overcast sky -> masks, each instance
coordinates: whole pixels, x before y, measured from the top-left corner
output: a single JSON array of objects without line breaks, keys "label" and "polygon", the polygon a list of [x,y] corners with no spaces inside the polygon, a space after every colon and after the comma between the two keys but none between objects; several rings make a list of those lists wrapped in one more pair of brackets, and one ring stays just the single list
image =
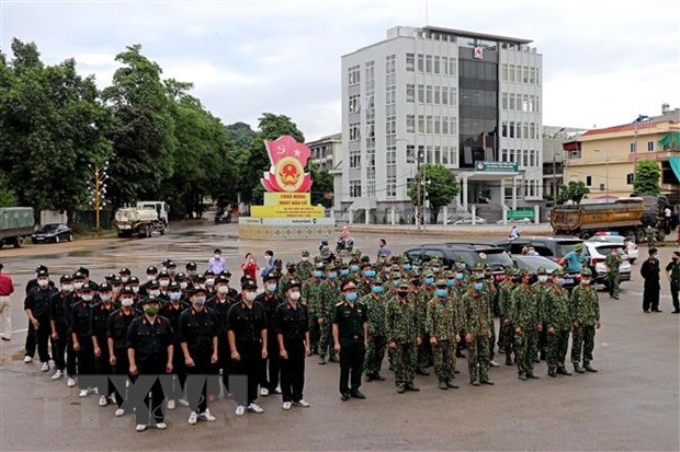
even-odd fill
[{"label": "overcast sky", "polygon": [[[22,1],[0,0],[0,45],[6,54],[13,37],[36,43],[46,63],[55,63],[74,56],[81,74],[94,73],[101,88],[109,84],[117,66],[113,57],[127,45],[141,43],[145,55],[161,65],[165,77],[195,83],[195,95],[227,124],[242,120],[255,126],[262,111],[290,115],[309,140],[340,131],[340,56],[385,38],[386,29],[398,25],[423,26],[426,22],[426,0],[225,0],[208,2],[132,1]],[[541,0],[429,0],[429,24],[439,26],[531,39],[543,55],[544,124],[575,127],[602,127],[629,122],[639,114],[658,115],[664,102],[680,108],[680,0],[619,1],[615,0],[573,0],[557,2]]]}]

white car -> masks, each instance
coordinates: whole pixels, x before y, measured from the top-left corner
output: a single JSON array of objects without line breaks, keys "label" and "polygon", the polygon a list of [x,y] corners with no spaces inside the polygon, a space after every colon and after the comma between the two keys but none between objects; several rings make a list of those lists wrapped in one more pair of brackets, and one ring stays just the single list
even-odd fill
[{"label": "white car", "polygon": [[639,256],[638,247],[633,241],[629,241],[624,247],[625,237],[618,235],[595,235],[591,237],[585,242],[600,243],[605,243],[616,244],[622,247],[629,259],[629,261],[632,265],[638,258]]},{"label": "white car", "polygon": [[[472,215],[468,213],[460,213],[458,214],[454,214],[448,217],[447,221],[447,225],[472,224]],[[485,224],[486,220],[479,217],[475,217],[475,224]],[[443,218],[438,218],[437,224],[443,224]]]},{"label": "white car", "polygon": [[606,285],[606,276],[607,272],[606,259],[611,252],[611,248],[615,248],[618,254],[623,260],[619,268],[620,281],[630,281],[631,277],[632,267],[622,245],[611,243],[602,243],[585,241],[584,244],[587,250],[587,254],[590,259],[591,268],[595,269],[594,281],[597,283]]}]

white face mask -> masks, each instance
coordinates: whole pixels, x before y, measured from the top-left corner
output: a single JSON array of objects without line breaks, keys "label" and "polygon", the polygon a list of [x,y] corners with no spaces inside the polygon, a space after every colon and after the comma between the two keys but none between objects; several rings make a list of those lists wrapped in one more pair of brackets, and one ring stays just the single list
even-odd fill
[{"label": "white face mask", "polygon": [[81,282],[75,282],[73,286],[74,286],[75,290],[80,290],[82,288],[83,284],[82,280]]},{"label": "white face mask", "polygon": [[539,275],[538,277],[538,281],[542,283],[548,282],[547,281],[548,277],[545,275]]},{"label": "white face mask", "polygon": [[160,295],[160,291],[156,290],[152,291],[150,291],[149,294],[151,298],[154,298]]},{"label": "white face mask", "polygon": [[309,258],[305,256],[303,258],[302,256],[302,261],[304,262],[308,262]]},{"label": "white face mask", "polygon": [[129,279],[130,278],[126,276],[122,276],[121,278],[122,282],[126,283]]},{"label": "white face mask", "polygon": [[300,292],[296,292],[298,291],[290,293],[290,298],[295,301],[299,300],[300,296],[301,296]]},{"label": "white face mask", "polygon": [[254,301],[257,296],[257,293],[255,292],[248,292],[245,294],[245,298],[249,301]]},{"label": "white face mask", "polygon": [[557,277],[558,278],[554,278],[554,280],[555,284],[561,287],[562,286],[565,284],[565,280],[563,278]]},{"label": "white face mask", "polygon": [[188,287],[188,283],[186,282],[181,282],[180,284],[180,288],[183,290],[187,288]]},{"label": "white face mask", "polygon": [[112,297],[111,296],[110,294],[100,294],[100,300],[101,298],[102,302],[106,302],[110,301]]},{"label": "white face mask", "polygon": [[135,294],[138,293],[139,289],[139,287],[137,286],[132,286],[131,289]]},{"label": "white face mask", "polygon": [[582,279],[582,281],[581,281],[583,285],[590,285],[591,282],[590,279]]},{"label": "white face mask", "polygon": [[122,306],[126,307],[130,307],[132,306],[134,302],[133,299],[127,298],[126,299],[122,299],[121,302]]},{"label": "white face mask", "polygon": [[69,284],[65,284],[61,286],[61,290],[65,292],[72,292],[73,288],[73,286]]},{"label": "white face mask", "polygon": [[159,281],[159,286],[164,288],[169,286],[170,280],[166,279],[163,279]]},{"label": "white face mask", "polygon": [[44,288],[48,286],[49,282],[48,280],[44,279],[39,279],[37,283],[38,283],[39,287]]},{"label": "white face mask", "polygon": [[93,299],[93,295],[89,294],[83,294],[81,298],[82,298],[83,301],[87,301],[88,302],[92,300]]},{"label": "white face mask", "polygon": [[207,286],[213,286],[215,281],[215,279],[211,278],[208,279],[207,278],[205,282]]},{"label": "white face mask", "polygon": [[222,285],[217,288],[218,293],[222,294],[226,294],[230,291],[229,290],[228,286],[227,286]]},{"label": "white face mask", "polygon": [[217,261],[218,260],[221,258],[221,255],[219,254],[215,254],[214,257]]}]

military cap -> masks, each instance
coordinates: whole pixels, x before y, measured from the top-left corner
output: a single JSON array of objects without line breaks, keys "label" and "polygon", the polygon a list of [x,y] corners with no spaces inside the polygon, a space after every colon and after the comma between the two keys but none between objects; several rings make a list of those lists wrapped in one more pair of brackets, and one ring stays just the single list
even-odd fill
[{"label": "military cap", "polygon": [[301,254],[302,256],[303,257],[309,257],[310,254],[309,251],[305,250],[304,251],[303,250]]},{"label": "military cap", "polygon": [[405,264],[410,263],[410,262],[407,256],[402,256],[399,261],[401,264]]},{"label": "military cap", "polygon": [[423,276],[428,277],[432,277],[434,276],[434,272],[433,274],[432,270],[429,269],[423,272]]},{"label": "military cap", "polygon": [[128,279],[127,283],[128,285],[131,284],[139,284],[140,281],[139,280],[136,276],[132,276]]},{"label": "military cap", "polygon": [[325,268],[325,264],[323,262],[319,261],[320,262],[316,262],[315,269],[320,270],[324,270]]},{"label": "military cap", "polygon": [[174,279],[177,281],[181,281],[187,279],[187,275],[186,274],[182,272],[177,272],[179,273],[175,274]]},{"label": "military cap", "polygon": [[349,264],[348,262],[344,262],[339,265],[339,267],[342,269],[347,269],[349,268]]},{"label": "military cap", "polygon": [[130,295],[135,296],[135,292],[131,289],[127,288],[124,288],[119,292],[119,296],[126,295]]},{"label": "military cap", "polygon": [[295,268],[297,264],[296,263],[292,261],[288,261],[286,264],[286,267],[289,268]]},{"label": "military cap", "polygon": [[546,275],[547,273],[547,271],[545,267],[541,266],[537,268],[537,275]]},{"label": "military cap", "polygon": [[176,268],[177,266],[175,262],[171,260],[169,260],[165,263],[165,267],[168,268]]},{"label": "military cap", "polygon": [[457,263],[465,263],[465,261],[463,257],[463,256],[458,255],[460,256],[456,256],[454,261]]},{"label": "military cap", "polygon": [[122,278],[119,276],[114,276],[110,282],[110,284],[115,285],[122,285],[123,283]]},{"label": "military cap", "polygon": [[341,266],[343,263],[343,259],[340,257],[336,257],[334,261],[335,265],[337,266]]},{"label": "military cap", "polygon": [[126,274],[124,275],[130,275],[132,273],[130,269],[126,267],[122,268],[121,269],[119,272],[120,275]]},{"label": "military cap", "polygon": [[558,267],[553,270],[551,274],[553,277],[558,276],[563,276],[564,274],[564,272],[562,268]]},{"label": "military cap", "polygon": [[248,278],[244,278],[241,283],[241,289],[245,291],[246,290],[255,290],[257,289],[257,285],[255,282]]},{"label": "military cap", "polygon": [[402,282],[398,287],[398,289],[410,289],[410,287],[408,283],[406,282]]},{"label": "military cap", "polygon": [[435,257],[436,258],[432,258],[430,262],[434,265],[441,265],[441,260],[439,258]]},{"label": "military cap", "polygon": [[471,279],[476,281],[477,280],[481,280],[485,279],[483,275],[477,274],[473,274],[471,277]]},{"label": "military cap", "polygon": [[371,279],[370,282],[371,285],[381,285],[385,283],[385,281],[380,276],[376,276],[376,277]]},{"label": "military cap", "polygon": [[75,272],[72,278],[74,280],[81,280],[85,279],[85,277],[81,272],[77,271],[78,272]]},{"label": "military cap", "polygon": [[36,267],[36,273],[42,270],[48,271],[48,267],[44,265],[41,264]]},{"label": "military cap", "polygon": [[286,282],[283,289],[284,291],[285,292],[292,288],[300,288],[301,284],[299,280],[295,279],[291,279]]},{"label": "military cap", "polygon": [[334,271],[336,270],[336,266],[332,263],[330,263],[325,267],[326,271]]},{"label": "military cap", "polygon": [[81,288],[81,291],[93,291],[94,289],[93,285],[89,283],[84,283]]},{"label": "military cap", "polygon": [[105,282],[101,284],[100,284],[98,288],[99,293],[100,292],[111,291],[113,290],[113,288],[109,283]]},{"label": "military cap", "polygon": [[160,286],[158,282],[156,281],[152,281],[148,284],[147,289],[150,290],[156,290],[160,288]]},{"label": "military cap", "polygon": [[167,267],[170,262],[172,262],[173,261],[169,258],[167,258],[163,260],[161,264],[162,266]]},{"label": "military cap", "polygon": [[172,280],[168,286],[168,291],[176,291],[181,290],[181,287],[179,283]]},{"label": "military cap", "polygon": [[88,277],[89,277],[89,269],[85,267],[81,266],[77,271]]},{"label": "military cap", "polygon": [[437,279],[435,285],[438,287],[443,287],[447,286],[447,281],[444,279]]},{"label": "military cap", "polygon": [[161,300],[157,298],[145,297],[146,298],[142,298],[138,303],[138,306],[141,307],[147,305],[145,304],[153,303],[160,304]]},{"label": "military cap", "polygon": [[586,267],[581,270],[581,276],[592,276],[592,272],[591,269]]},{"label": "military cap", "polygon": [[168,272],[164,270],[161,270],[156,277],[157,280],[160,279],[164,278],[171,279],[171,278]]},{"label": "military cap", "polygon": [[216,284],[222,283],[229,284],[229,279],[223,275],[221,275],[216,278],[215,283]]},{"label": "military cap", "polygon": [[443,275],[445,278],[450,279],[455,278],[455,272],[451,271],[452,270],[448,270],[444,272]]},{"label": "military cap", "polygon": [[485,270],[485,268],[484,263],[480,262],[475,263],[474,267],[472,268],[476,271],[480,271]]},{"label": "military cap", "polygon": [[189,262],[185,265],[185,269],[188,270],[195,270],[197,269],[197,265],[196,262],[192,261],[190,262]]},{"label": "military cap", "polygon": [[519,270],[519,276],[523,277],[528,276],[532,276],[532,275],[531,271],[527,268],[522,268],[524,269]]},{"label": "military cap", "polygon": [[60,278],[60,283],[65,283],[72,282],[72,277],[69,275],[62,275]]},{"label": "military cap", "polygon": [[362,256],[361,259],[360,259],[362,263],[370,263],[370,257],[368,256]]},{"label": "military cap", "polygon": [[281,266],[282,264],[282,260],[278,258],[274,260],[274,265],[277,266]]},{"label": "military cap", "polygon": [[267,282],[268,281],[272,281],[272,280],[276,281],[278,280],[278,276],[277,273],[273,272],[270,272],[263,276],[263,281]]},{"label": "military cap", "polygon": [[200,293],[207,294],[207,292],[204,288],[196,287],[195,287],[190,291],[189,296],[191,297],[195,295]]},{"label": "military cap", "polygon": [[342,289],[341,289],[343,292],[349,290],[356,290],[356,284],[351,280],[347,280],[349,281],[345,281],[342,285]]},{"label": "military cap", "polygon": [[158,272],[158,271],[157,267],[153,266],[148,266],[146,270],[146,274],[157,274]]},{"label": "military cap", "polygon": [[113,274],[109,274],[105,276],[105,280],[108,281],[109,281],[113,280],[116,276],[116,275],[112,273]]},{"label": "military cap", "polygon": [[215,271],[210,270],[206,270],[203,275],[203,276],[207,278],[209,276],[216,276],[214,272]]},{"label": "military cap", "polygon": [[206,278],[205,278],[204,274],[199,274],[195,276],[195,281],[198,282],[204,282]]}]

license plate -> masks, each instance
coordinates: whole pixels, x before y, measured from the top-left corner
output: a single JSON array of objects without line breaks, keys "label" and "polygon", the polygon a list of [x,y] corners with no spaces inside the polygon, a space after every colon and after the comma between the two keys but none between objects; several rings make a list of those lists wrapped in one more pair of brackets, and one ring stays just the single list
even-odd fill
[{"label": "license plate", "polygon": [[36,241],[43,241],[44,239],[44,237],[36,237]]}]

